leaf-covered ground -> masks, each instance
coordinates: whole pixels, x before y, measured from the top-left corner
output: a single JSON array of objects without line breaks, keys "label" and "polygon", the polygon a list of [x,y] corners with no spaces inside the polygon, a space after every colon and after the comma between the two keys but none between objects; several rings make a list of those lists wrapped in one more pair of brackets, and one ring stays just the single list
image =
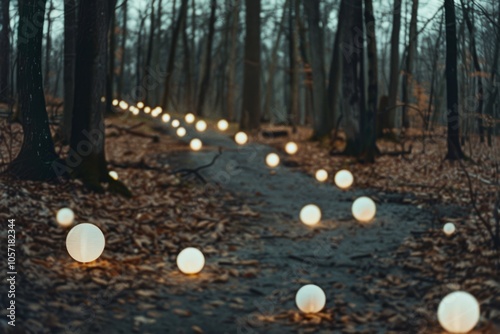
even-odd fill
[{"label": "leaf-covered ground", "polygon": [[[498,253],[493,252],[479,232],[468,207],[467,189],[459,178],[461,166],[448,166],[428,151],[425,165],[393,157],[381,157],[374,166],[362,166],[340,157],[330,157],[326,149],[297,137],[301,149],[295,157],[282,156],[283,164],[274,171],[264,166],[265,154],[272,150],[269,146],[253,143],[241,148],[235,146],[229,136],[210,131],[200,135],[188,126],[188,136],[179,141],[169,127],[147,122],[133,130],[158,137],[159,141],[131,135],[112,127],[107,130],[107,157],[111,167],[135,195],[131,200],[106,193],[102,195],[87,192],[78,180],[59,184],[45,184],[0,178],[0,221],[16,218],[18,276],[16,299],[18,314],[16,330],[7,327],[5,318],[0,320],[0,332],[37,333],[262,333],[442,333],[435,316],[438,303],[449,292],[460,288],[473,293],[481,302],[482,316],[477,333],[498,333],[500,293]],[[55,223],[55,212],[62,207],[70,207],[75,211],[77,223],[88,222],[100,226],[107,238],[106,248],[99,260],[87,265],[75,263],[67,254],[64,243],[67,231]],[[306,282],[322,286],[327,296],[327,307],[317,315],[302,315],[293,304],[296,291]],[[176,254],[186,246],[200,247],[208,262],[201,274],[190,277],[180,274],[175,265]],[[356,178],[355,186],[350,191],[340,191],[331,184],[319,184],[310,176],[320,166],[332,173],[342,167],[350,167]],[[370,195],[378,204],[377,218],[370,225],[361,225],[352,219],[350,212],[351,201],[361,195]],[[320,226],[309,228],[298,221],[299,208],[311,202],[318,204],[324,213]],[[182,176],[173,172],[179,169],[192,169],[210,163],[219,152],[223,152],[212,165],[199,173],[207,183],[202,183],[192,174]],[[206,145],[201,152],[189,152],[188,142],[194,136],[200,137]],[[440,228],[445,221],[454,221],[458,232],[448,239]],[[113,118],[107,124],[124,128],[136,125],[136,120]],[[475,180],[491,180],[472,165],[467,165]],[[414,187],[415,183],[432,185],[447,190],[450,196],[426,186]],[[4,305],[6,285],[1,285],[0,304]],[[282,142],[274,140],[265,142],[282,148]],[[1,229],[1,238],[6,240],[6,229]],[[442,169],[439,177],[431,172]],[[475,184],[478,190],[489,188]]]}]

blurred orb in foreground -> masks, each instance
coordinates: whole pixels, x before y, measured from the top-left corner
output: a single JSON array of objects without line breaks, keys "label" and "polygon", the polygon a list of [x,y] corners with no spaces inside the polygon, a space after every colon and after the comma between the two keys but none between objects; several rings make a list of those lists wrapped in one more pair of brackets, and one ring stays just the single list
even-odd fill
[{"label": "blurred orb in foreground", "polygon": [[171,123],[172,127],[176,128],[179,127],[180,123],[180,121],[176,119],[174,119]]},{"label": "blurred orb in foreground", "polygon": [[74,218],[74,212],[69,208],[63,208],[57,211],[56,218],[58,224],[63,227],[67,227],[73,224]]},{"label": "blurred orb in foreground", "polygon": [[229,125],[229,123],[225,120],[223,119],[218,121],[217,126],[220,131],[224,131],[228,129]]},{"label": "blurred orb in foreground", "polygon": [[325,307],[326,301],[326,296],[324,292],[321,288],[313,284],[309,284],[304,286],[299,289],[296,295],[295,300],[297,306],[302,312],[307,313],[316,313],[321,311]]},{"label": "blurred orb in foreground", "polygon": [[201,139],[195,138],[190,141],[190,148],[194,151],[199,151],[202,147],[202,141],[200,140]]},{"label": "blurred orb in foreground", "polygon": [[95,261],[102,253],[105,246],[105,239],[101,230],[95,225],[87,223],[83,223],[77,225],[71,229],[66,238],[66,244],[67,250],[70,256],[77,261],[85,263]]},{"label": "blurred orb in foreground", "polygon": [[151,108],[148,106],[147,105],[144,109],[144,111],[147,115],[148,114],[151,112]]},{"label": "blurred orb in foreground", "polygon": [[235,142],[240,145],[243,145],[247,143],[248,141],[248,137],[246,133],[242,132],[237,132],[235,136]]},{"label": "blurred orb in foreground", "polygon": [[120,102],[116,99],[115,98],[112,102],[113,107],[114,106],[117,106],[119,103]]},{"label": "blurred orb in foreground", "polygon": [[194,274],[199,273],[203,269],[205,262],[204,256],[202,252],[196,248],[189,247],[184,249],[178,254],[176,262],[179,269],[182,273],[187,274]]},{"label": "blurred orb in foreground", "polygon": [[285,147],[285,150],[288,154],[293,155],[298,152],[298,145],[294,142],[288,142]]},{"label": "blurred orb in foreground", "polygon": [[195,116],[191,113],[189,113],[185,115],[185,121],[189,124],[193,123],[195,120]]},{"label": "blurred orb in foreground", "polygon": [[353,181],[353,176],[351,172],[347,170],[341,170],[336,173],[335,178],[335,183],[338,187],[342,189],[346,189],[350,187],[352,185]]},{"label": "blurred orb in foreground", "polygon": [[364,196],[357,198],[354,202],[352,206],[352,213],[355,219],[361,222],[368,222],[372,220],[375,216],[376,212],[376,206],[374,202],[371,198]]},{"label": "blurred orb in foreground", "polygon": [[451,333],[467,333],[473,329],[479,321],[480,313],[480,307],[478,302],[474,296],[467,292],[461,291],[455,291],[443,298],[439,305],[437,314],[440,325],[447,331]]},{"label": "blurred orb in foreground", "polygon": [[456,230],[456,228],[454,224],[450,222],[448,223],[446,223],[443,228],[444,233],[448,236],[452,235]]},{"label": "blurred orb in foreground", "polygon": [[138,108],[140,109],[144,108],[144,103],[142,102],[138,102],[137,105]]},{"label": "blurred orb in foreground", "polygon": [[119,106],[120,108],[124,110],[128,109],[129,106],[127,105],[129,104],[124,101],[120,101]]},{"label": "blurred orb in foreground", "polygon": [[321,211],[319,207],[313,204],[308,204],[301,209],[299,217],[300,217],[301,222],[307,225],[311,226],[315,225],[319,223],[321,219]]},{"label": "blurred orb in foreground", "polygon": [[111,171],[108,173],[111,178],[115,180],[118,180],[118,173],[115,171]]},{"label": "blurred orb in foreground", "polygon": [[204,132],[207,128],[207,123],[205,121],[201,120],[197,122],[195,126],[198,131],[200,132]]},{"label": "blurred orb in foreground", "polygon": [[168,123],[169,122],[171,117],[170,116],[169,114],[165,114],[162,116],[162,120],[164,123]]},{"label": "blurred orb in foreground", "polygon": [[325,182],[328,178],[328,172],[322,168],[315,173],[315,178],[320,182]]},{"label": "blurred orb in foreground", "polygon": [[176,132],[177,134],[177,136],[182,137],[184,137],[186,134],[186,129],[183,127],[179,127]]},{"label": "blurred orb in foreground", "polygon": [[266,163],[268,166],[273,168],[279,165],[280,161],[280,160],[279,156],[275,153],[271,153],[266,156]]}]

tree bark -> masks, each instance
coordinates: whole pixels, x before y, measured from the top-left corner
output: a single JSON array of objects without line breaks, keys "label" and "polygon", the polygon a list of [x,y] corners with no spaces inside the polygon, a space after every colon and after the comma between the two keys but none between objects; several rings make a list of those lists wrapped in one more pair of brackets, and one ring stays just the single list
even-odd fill
[{"label": "tree bark", "polygon": [[115,52],[116,36],[115,32],[116,26],[116,18],[115,7],[113,7],[110,14],[111,16],[111,21],[109,31],[109,40],[108,61],[106,82],[105,105],[105,112],[111,115],[113,107],[112,104],[114,84],[115,56]]},{"label": "tree bark", "polygon": [[403,97],[402,120],[403,126],[406,130],[410,127],[410,123],[408,114],[409,110],[408,106],[410,102],[409,96],[411,92],[412,88],[413,72],[413,64],[417,47],[417,20],[419,1],[417,0],[412,0],[412,9],[411,16],[409,37],[408,52],[406,62],[406,67],[404,76],[403,87]]},{"label": "tree bark", "polygon": [[239,0],[235,0],[232,9],[231,24],[230,47],[229,63],[227,67],[227,103],[227,111],[226,115],[227,119],[231,121],[234,120],[235,111],[236,107],[235,102],[236,83],[235,85],[236,69],[238,44],[238,38],[239,16],[241,5]]},{"label": "tree bark", "polygon": [[[147,53],[146,57],[145,70],[145,75],[146,79],[145,82],[149,82],[153,49],[153,45],[155,32],[155,27],[156,23],[155,18],[155,0],[152,0],[151,6],[150,25],[150,29],[149,33]],[[145,87],[145,96],[144,101],[146,105],[150,105],[151,103],[149,96],[150,90],[148,87]]]},{"label": "tree bark", "polygon": [[49,8],[47,12],[47,32],[46,37],[45,58],[44,86],[47,94],[51,93],[50,92],[50,75],[51,69],[50,65],[52,44],[51,38],[52,22],[51,15],[54,8],[53,2],[54,1],[50,0],[49,4]]},{"label": "tree bark", "polygon": [[117,98],[122,99],[123,90],[124,82],[124,71],[126,56],[126,50],[127,30],[127,26],[128,0],[124,0],[123,7],[123,20],[121,44],[120,46],[121,52],[121,58],[119,74],[120,74],[117,90]]},{"label": "tree bark", "polygon": [[261,24],[260,20],[261,4],[261,0],[245,0],[246,8],[246,12],[245,19],[246,27],[244,63],[244,73],[242,115],[240,122],[240,128],[243,130],[257,130],[260,126],[260,84],[261,62],[260,58],[261,40]]},{"label": "tree bark", "polygon": [[1,3],[0,23],[2,27],[0,34],[0,50],[2,50],[0,53],[0,102],[8,102],[10,99],[10,84],[9,80],[10,66],[10,54],[11,50],[10,45],[10,10],[9,12],[10,0],[2,0]]},{"label": "tree bark", "polygon": [[17,157],[12,161],[7,170],[8,173],[18,178],[30,180],[45,180],[55,178],[56,174],[53,168],[53,164],[58,158],[55,152],[50,130],[44,95],[41,63],[42,55],[43,23],[45,8],[45,0],[19,0],[19,13],[20,19],[18,27],[18,53],[17,76],[18,106],[20,110],[23,133],[23,144]]},{"label": "tree bark", "polygon": [[445,0],[446,43],[446,73],[447,95],[447,121],[448,125],[447,138],[447,145],[448,151],[446,155],[446,159],[453,160],[463,159],[464,155],[461,148],[459,138],[459,115],[458,92],[457,63],[457,51],[456,18],[455,13],[454,0]]},{"label": "tree bark", "polygon": [[64,72],[63,76],[64,86],[64,106],[62,132],[64,142],[69,143],[71,136],[71,127],[74,98],[75,76],[75,56],[77,19],[76,12],[76,4],[75,0],[64,0]]}]

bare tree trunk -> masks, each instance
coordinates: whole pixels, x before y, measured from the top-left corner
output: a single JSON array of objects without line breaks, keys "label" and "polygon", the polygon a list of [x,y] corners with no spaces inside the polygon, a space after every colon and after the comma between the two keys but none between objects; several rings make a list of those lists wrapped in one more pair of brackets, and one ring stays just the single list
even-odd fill
[{"label": "bare tree trunk", "polygon": [[10,64],[10,54],[11,50],[10,45],[10,10],[9,12],[10,0],[2,0],[1,3],[0,24],[2,28],[0,32],[0,50],[2,50],[0,53],[0,102],[8,102],[10,99],[10,84],[9,80]]},{"label": "bare tree trunk", "polygon": [[447,141],[448,151],[445,159],[454,160],[462,159],[465,158],[460,145],[459,136],[460,132],[459,127],[458,88],[457,67],[457,45],[455,9],[453,0],[445,0],[446,41],[446,72],[447,94],[447,114],[448,124]]},{"label": "bare tree trunk", "polygon": [[63,77],[64,85],[64,107],[62,129],[63,140],[67,143],[69,143],[71,136],[71,128],[73,108],[74,98],[75,76],[75,56],[77,19],[76,12],[76,4],[75,0],[64,0],[64,73]]},{"label": "bare tree trunk", "polygon": [[[46,108],[43,86],[41,62],[42,55],[43,23],[45,8],[45,0],[19,0],[18,51],[17,79],[18,101],[18,106],[20,110],[23,133],[23,144],[17,157],[12,161],[7,170],[8,173],[22,179],[35,180],[53,179],[56,175],[52,167],[57,158],[52,140]],[[41,23],[33,30],[32,22]]]},{"label": "bare tree trunk", "polygon": [[109,32],[109,40],[108,61],[106,81],[105,107],[105,112],[111,115],[112,111],[112,105],[113,93],[114,81],[115,59],[115,51],[116,37],[115,33],[116,25],[116,16],[115,9],[113,6],[111,13],[111,20]]},{"label": "bare tree trunk", "polygon": [[209,28],[207,40],[206,54],[204,70],[200,87],[198,102],[196,112],[196,114],[202,116],[204,111],[205,100],[207,93],[209,85],[211,72],[212,60],[212,49],[214,33],[215,32],[216,8],[217,5],[216,0],[211,0],[211,12],[209,22]]},{"label": "bare tree trunk", "polygon": [[260,105],[261,101],[260,94],[260,83],[261,61],[260,57],[261,43],[261,24],[260,20],[261,6],[261,0],[245,0],[246,8],[245,22],[246,32],[245,41],[244,74],[242,116],[240,122],[240,128],[244,130],[254,130],[260,128]]},{"label": "bare tree trunk", "polygon": [[124,74],[126,55],[126,51],[127,29],[127,22],[128,4],[128,0],[124,0],[123,7],[123,16],[122,20],[123,20],[121,44],[120,46],[121,52],[121,56],[120,69],[119,71],[120,75],[117,90],[117,98],[122,99],[124,80]]},{"label": "bare tree trunk", "polygon": [[240,0],[235,0],[232,10],[231,23],[230,50],[229,62],[227,68],[227,111],[226,116],[228,120],[234,120],[236,107],[235,102],[235,96],[236,86],[235,82],[236,68],[237,57],[238,43],[238,38],[239,16],[241,5]]},{"label": "bare tree trunk", "polygon": [[140,18],[140,22],[139,26],[137,42],[136,61],[136,86],[134,92],[133,92],[136,100],[141,100],[145,97],[142,94],[141,83],[143,78],[142,75],[142,67],[143,63],[142,62],[143,49],[142,39],[145,22],[147,16],[146,14]]},{"label": "bare tree trunk", "polygon": [[49,94],[50,92],[50,66],[52,43],[51,37],[52,23],[51,15],[54,8],[53,2],[54,1],[50,0],[48,9],[47,14],[47,32],[46,36],[45,57],[45,64],[44,81],[44,85],[46,93]]},{"label": "bare tree trunk", "polygon": [[187,10],[184,11],[184,17],[182,21],[182,37],[184,56],[184,65],[183,63],[184,68],[186,81],[185,82],[184,105],[188,110],[192,110],[193,106],[192,95],[193,97],[192,89],[193,85],[192,81],[192,77],[191,56],[192,58],[187,32],[188,25],[187,22]]},{"label": "bare tree trunk", "polygon": [[[156,23],[155,18],[155,0],[152,0],[151,6],[150,25],[150,29],[148,42],[148,46],[146,58],[145,69],[145,83],[149,82],[150,73],[153,48],[154,37],[155,33],[155,27]],[[145,87],[145,97],[144,102],[148,105],[152,104],[149,98],[149,87]]]},{"label": "bare tree trunk", "polygon": [[412,0],[412,9],[410,25],[409,41],[408,48],[408,52],[406,62],[406,68],[403,83],[403,99],[402,120],[403,126],[406,130],[410,127],[410,123],[408,115],[409,110],[408,105],[410,102],[409,95],[412,89],[413,71],[413,64],[417,47],[417,18],[418,12],[419,0]]}]

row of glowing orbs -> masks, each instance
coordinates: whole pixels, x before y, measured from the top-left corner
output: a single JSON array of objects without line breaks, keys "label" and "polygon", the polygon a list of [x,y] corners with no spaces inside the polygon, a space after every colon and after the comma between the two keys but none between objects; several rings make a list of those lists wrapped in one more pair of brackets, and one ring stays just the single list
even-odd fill
[{"label": "row of glowing orbs", "polygon": [[[82,223],[73,227],[69,232],[66,239],[66,245],[69,255],[75,260],[79,262],[86,263],[91,262],[99,258],[104,250],[105,244],[105,238],[103,232],[95,225],[87,223]],[[200,272],[204,268],[205,260],[203,253],[199,250],[193,247],[189,247],[184,249],[178,254],[176,262],[180,271],[186,274],[195,274]],[[64,227],[68,227],[72,225],[75,217],[73,211],[68,208],[62,208],[57,212],[56,219],[59,225]]]}]

